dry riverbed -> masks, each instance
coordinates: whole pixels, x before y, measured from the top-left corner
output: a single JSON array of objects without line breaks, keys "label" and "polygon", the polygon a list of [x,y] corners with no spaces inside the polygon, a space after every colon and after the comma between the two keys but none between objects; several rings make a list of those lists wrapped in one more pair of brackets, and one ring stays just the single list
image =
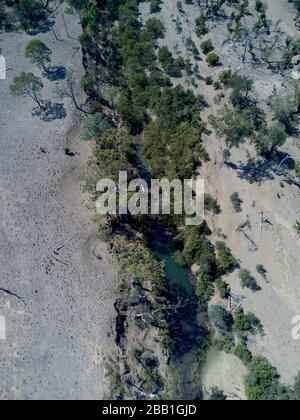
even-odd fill
[{"label": "dry riverbed", "polygon": [[[0,289],[0,315],[6,319],[6,340],[0,340],[0,399],[99,399],[105,396],[106,389],[104,375],[103,354],[114,346],[114,292],[117,276],[105,245],[97,241],[97,228],[90,220],[91,214],[85,205],[78,178],[89,153],[89,146],[80,140],[80,118],[69,100],[62,101],[55,92],[61,81],[55,82],[44,79],[43,97],[54,102],[63,102],[67,117],[50,122],[44,122],[31,114],[34,105],[30,98],[15,98],[10,95],[9,86],[15,76],[22,71],[30,71],[41,76],[41,71],[24,59],[24,49],[31,36],[23,33],[1,34],[1,46],[8,66],[14,69],[7,74],[7,80],[0,80],[0,140],[1,144],[0,165],[0,200],[1,204],[0,225]],[[56,37],[52,31],[36,35],[53,50],[53,65],[73,66],[78,83],[83,72],[81,48],[77,40],[81,32],[77,17],[65,14],[68,35],[59,9],[54,28]],[[66,156],[64,152],[65,145],[70,148],[75,156]],[[53,252],[64,245],[58,252]]]}]

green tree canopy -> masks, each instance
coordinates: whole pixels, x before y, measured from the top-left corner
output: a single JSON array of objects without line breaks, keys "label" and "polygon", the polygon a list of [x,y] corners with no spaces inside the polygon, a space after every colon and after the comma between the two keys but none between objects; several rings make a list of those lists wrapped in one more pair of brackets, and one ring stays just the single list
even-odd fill
[{"label": "green tree canopy", "polygon": [[16,96],[29,96],[37,103],[40,108],[44,108],[39,97],[41,91],[43,87],[43,83],[41,79],[32,73],[28,73],[22,72],[19,76],[15,77],[13,82],[10,86],[11,93]]},{"label": "green tree canopy", "polygon": [[47,72],[46,64],[51,62],[51,59],[52,51],[43,42],[37,39],[35,39],[30,41],[27,45],[25,49],[25,57],[29,59],[33,64],[37,64],[39,67],[43,68],[44,71]]}]

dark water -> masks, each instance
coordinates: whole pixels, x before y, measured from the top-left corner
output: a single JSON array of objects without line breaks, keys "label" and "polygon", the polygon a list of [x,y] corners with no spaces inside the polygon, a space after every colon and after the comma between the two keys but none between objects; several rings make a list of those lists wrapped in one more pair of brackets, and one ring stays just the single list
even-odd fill
[{"label": "dark water", "polygon": [[182,267],[174,261],[173,257],[175,253],[175,249],[170,246],[167,241],[161,238],[153,238],[150,243],[150,247],[155,257],[160,261],[164,262],[165,266],[166,276],[169,284],[177,287],[185,294],[189,296],[194,296],[194,287],[192,283],[192,276],[191,271]]}]

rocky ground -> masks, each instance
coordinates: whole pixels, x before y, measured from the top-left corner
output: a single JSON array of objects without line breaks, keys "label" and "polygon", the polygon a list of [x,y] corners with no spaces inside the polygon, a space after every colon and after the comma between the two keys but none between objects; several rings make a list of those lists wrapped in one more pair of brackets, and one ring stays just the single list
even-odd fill
[{"label": "rocky ground", "polygon": [[[56,93],[56,89],[63,81],[50,81],[44,78],[43,98],[54,102],[63,103],[67,117],[48,122],[32,116],[34,104],[30,98],[11,97],[8,84],[22,71],[31,71],[41,76],[41,71],[24,59],[24,48],[32,37],[24,33],[1,34],[3,54],[6,58],[8,67],[14,68],[7,75],[7,80],[0,80],[0,128],[1,132],[0,177],[0,198],[1,204],[0,227],[0,315],[6,318],[7,338],[0,341],[0,399],[102,399],[106,391],[103,362],[104,349],[113,348],[114,292],[117,276],[105,245],[98,242],[96,227],[90,220],[91,215],[85,205],[78,178],[88,156],[90,146],[80,141],[80,118],[70,100],[61,100]],[[65,14],[62,19],[63,9],[58,9],[53,30],[36,35],[53,50],[53,65],[70,66],[75,70],[77,86],[83,72],[81,48],[77,40],[81,30],[77,16]],[[69,147],[74,156],[67,156],[64,152],[64,146]]]}]

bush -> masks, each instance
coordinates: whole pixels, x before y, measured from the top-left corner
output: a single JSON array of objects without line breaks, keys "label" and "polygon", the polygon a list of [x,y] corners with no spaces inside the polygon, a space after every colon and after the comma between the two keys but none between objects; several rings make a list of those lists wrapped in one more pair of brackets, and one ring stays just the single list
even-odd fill
[{"label": "bush", "polygon": [[84,76],[83,78],[82,76],[80,83],[82,88],[87,94],[91,94],[93,92],[94,86],[94,80],[89,76]]},{"label": "bush", "polygon": [[253,357],[253,359],[249,366],[249,372],[245,379],[245,390],[246,396],[248,400],[276,400],[280,390],[279,379],[279,375],[277,371],[269,362],[266,358],[262,357]]},{"label": "bush", "polygon": [[295,377],[295,382],[293,387],[294,397],[296,400],[300,400],[300,372],[298,372],[298,374],[296,378]]},{"label": "bush", "polygon": [[185,62],[183,58],[179,56],[175,61],[172,54],[169,50],[167,46],[163,46],[165,47],[160,48],[158,52],[158,58],[163,68],[170,77],[173,77],[178,78],[182,76],[182,71],[185,67]]},{"label": "bush", "polygon": [[196,294],[198,298],[199,299],[208,302],[213,295],[214,291],[211,277],[210,276],[206,274],[201,274],[203,275],[198,276],[196,284]]},{"label": "bush", "polygon": [[161,9],[160,5],[161,7],[161,0],[151,0],[150,3],[150,12],[152,13],[156,13],[160,12]]},{"label": "bush", "polygon": [[20,0],[18,4],[16,5],[17,13],[20,19],[21,25],[24,30],[28,30],[32,28],[36,28],[40,23],[41,21],[45,20],[47,15],[45,9],[41,1],[35,0]]},{"label": "bush", "polygon": [[195,43],[190,36],[186,41],[186,45],[188,49],[193,55],[196,61],[200,59],[199,51]]},{"label": "bush", "polygon": [[220,63],[220,59],[218,55],[216,53],[212,52],[208,54],[207,59],[208,60],[206,60],[209,66],[214,67],[219,65]]},{"label": "bush", "polygon": [[237,345],[234,351],[235,356],[239,358],[245,365],[248,365],[252,360],[252,355],[250,351],[248,349],[245,344],[241,344]]},{"label": "bush", "polygon": [[207,85],[213,85],[214,81],[212,77],[211,76],[207,76],[207,78],[206,76],[204,80],[206,84]]},{"label": "bush", "polygon": [[217,259],[218,269],[223,273],[225,273],[232,270],[233,269],[237,266],[237,261],[235,257],[232,254],[229,248],[227,248],[224,242],[219,241],[216,243],[217,255]]},{"label": "bush", "polygon": [[256,280],[247,269],[241,269],[239,273],[239,277],[241,281],[241,284],[243,288],[248,288],[253,291],[255,292],[260,290],[261,289]]},{"label": "bush", "polygon": [[200,15],[195,21],[196,26],[195,31],[197,35],[199,37],[208,33],[208,27],[207,29],[205,18],[203,14]]},{"label": "bush", "polygon": [[209,400],[220,400],[222,401],[227,400],[227,396],[224,394],[223,390],[221,390],[217,387],[213,387],[210,395]]},{"label": "bush", "polygon": [[229,288],[228,284],[220,278],[218,278],[216,282],[217,288],[219,292],[222,299],[226,299],[228,298]]},{"label": "bush", "polygon": [[148,19],[143,30],[141,35],[143,40],[149,40],[147,41],[155,40],[159,38],[163,38],[165,33],[165,28],[162,22],[158,19],[154,17],[149,19]]},{"label": "bush", "polygon": [[238,192],[236,192],[232,194],[230,198],[235,212],[240,212],[242,211],[242,207],[241,206],[243,202],[240,198]]},{"label": "bush", "polygon": [[263,332],[263,328],[261,323],[259,319],[253,314],[249,312],[249,313],[245,314],[242,308],[239,308],[235,311],[234,316],[234,329],[235,331],[239,331],[245,333],[250,332],[254,334],[258,331],[258,332],[262,333]]},{"label": "bush", "polygon": [[102,114],[98,113],[95,113],[84,120],[83,127],[83,132],[82,139],[86,141],[98,140],[105,131],[111,128],[112,128],[112,124],[108,119],[107,117]]},{"label": "bush", "polygon": [[211,211],[215,214],[221,213],[220,212],[220,207],[216,199],[213,198],[210,194],[206,193],[205,192],[204,199],[204,206],[205,210],[210,211]]},{"label": "bush", "polygon": [[230,332],[232,328],[234,321],[232,316],[226,309],[221,306],[217,305],[216,305],[209,307],[208,313],[210,322],[223,334],[226,334]]},{"label": "bush", "polygon": [[210,52],[214,50],[214,47],[211,39],[209,39],[201,43],[201,49],[203,53],[207,55]]},{"label": "bush", "polygon": [[230,160],[231,154],[230,150],[226,148],[227,149],[224,149],[222,153],[224,162],[226,163],[227,162]]},{"label": "bush", "polygon": [[216,130],[219,136],[224,136],[226,140],[227,144],[229,148],[233,147],[238,147],[242,143],[248,138],[255,138],[255,129],[259,123],[256,119],[257,115],[255,109],[251,108],[240,110],[237,113],[236,109],[231,108],[226,105],[219,113],[219,117],[210,116],[209,120],[212,125]]},{"label": "bush", "polygon": [[219,81],[225,86],[227,87],[231,84],[230,83],[232,77],[232,73],[230,69],[222,72],[219,77]]}]

